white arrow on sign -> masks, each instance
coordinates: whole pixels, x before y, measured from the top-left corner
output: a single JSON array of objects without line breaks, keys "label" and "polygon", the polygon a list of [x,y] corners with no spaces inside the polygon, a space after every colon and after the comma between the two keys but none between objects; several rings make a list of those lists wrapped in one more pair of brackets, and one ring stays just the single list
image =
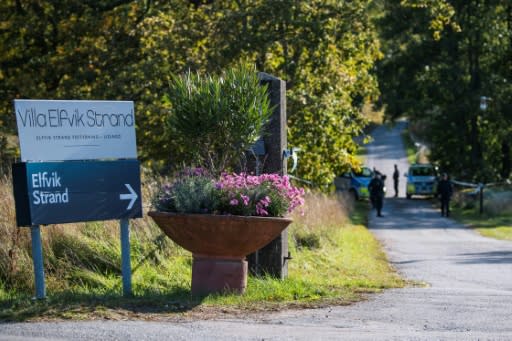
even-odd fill
[{"label": "white arrow on sign", "polygon": [[129,194],[120,194],[120,200],[131,200],[127,208],[127,210],[130,210],[133,206],[138,197],[138,195],[137,194],[129,184],[125,184],[126,188],[127,187],[130,192]]}]

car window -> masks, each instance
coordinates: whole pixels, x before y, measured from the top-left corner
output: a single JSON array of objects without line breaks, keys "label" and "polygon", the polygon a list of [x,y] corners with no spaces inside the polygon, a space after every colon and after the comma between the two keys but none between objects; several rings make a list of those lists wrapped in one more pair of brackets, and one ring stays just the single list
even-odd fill
[{"label": "car window", "polygon": [[353,172],[356,177],[372,177],[373,173],[373,171],[369,168],[365,167],[361,167],[359,171],[355,171],[355,169]]},{"label": "car window", "polygon": [[433,176],[435,175],[434,168],[430,167],[418,167],[416,168],[412,168],[411,170],[411,174],[414,176]]}]

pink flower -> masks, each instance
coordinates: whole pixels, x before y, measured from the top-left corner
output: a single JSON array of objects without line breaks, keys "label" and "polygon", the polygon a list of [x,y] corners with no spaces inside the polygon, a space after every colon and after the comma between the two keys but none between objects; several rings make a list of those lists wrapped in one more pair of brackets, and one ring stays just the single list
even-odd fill
[{"label": "pink flower", "polygon": [[256,214],[259,216],[268,216],[268,211],[267,211],[263,208],[262,207],[257,205],[256,208]]},{"label": "pink flower", "polygon": [[265,196],[265,197],[259,200],[256,204],[256,214],[260,216],[268,216],[269,214],[267,210],[266,209],[270,204],[271,203],[271,199],[267,196]]},{"label": "pink flower", "polygon": [[271,202],[270,198],[267,196],[264,197],[264,198],[260,200],[261,205],[265,206],[263,207],[268,207]]},{"label": "pink flower", "polygon": [[[228,199],[229,206],[233,207],[239,213],[246,215],[256,215],[260,216],[277,215],[281,216],[292,211],[297,207],[303,205],[303,200],[304,190],[293,186],[287,176],[282,176],[278,174],[262,174],[257,176],[244,173],[222,173],[220,177],[214,184],[215,189],[223,193]],[[270,193],[274,196],[278,196],[278,201],[271,207]],[[254,198],[260,198],[254,202]]]},{"label": "pink flower", "polygon": [[242,200],[244,205],[247,206],[249,205],[249,200],[251,199],[247,196],[242,194],[240,196]]}]

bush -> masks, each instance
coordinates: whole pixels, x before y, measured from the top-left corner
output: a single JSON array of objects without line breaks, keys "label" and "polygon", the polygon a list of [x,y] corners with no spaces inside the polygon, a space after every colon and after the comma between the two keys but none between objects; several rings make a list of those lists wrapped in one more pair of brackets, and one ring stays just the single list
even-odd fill
[{"label": "bush", "polygon": [[171,113],[167,121],[166,130],[167,138],[180,141],[183,150],[190,152],[181,161],[186,164],[196,164],[206,168],[211,172],[219,174],[224,171],[229,171],[235,168],[242,169],[242,161],[247,150],[260,138],[263,127],[271,115],[271,110],[266,86],[260,85],[255,68],[239,67],[228,70],[221,75],[200,75],[189,72],[184,75],[173,77],[168,97],[172,105]]}]

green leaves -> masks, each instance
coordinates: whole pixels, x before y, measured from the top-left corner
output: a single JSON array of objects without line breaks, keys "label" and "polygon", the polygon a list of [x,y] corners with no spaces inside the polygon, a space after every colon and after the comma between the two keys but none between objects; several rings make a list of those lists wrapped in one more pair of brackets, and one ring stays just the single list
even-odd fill
[{"label": "green leaves", "polygon": [[[378,66],[382,96],[388,117],[392,118],[407,114],[412,120],[421,124],[422,138],[432,146],[431,160],[453,175],[464,179],[484,182],[509,177],[511,169],[511,157],[510,148],[511,102],[510,68],[512,64],[512,24],[511,19],[512,7],[509,2],[500,0],[484,3],[476,1],[405,0],[399,5],[394,1],[384,1],[388,15],[380,23],[384,39],[383,44],[386,57]],[[480,110],[479,101],[481,96],[493,97],[486,110]],[[441,21],[442,25],[433,27],[432,18]],[[432,35],[432,28],[438,31],[438,36]]]},{"label": "green leaves", "polygon": [[400,4],[405,7],[409,7],[419,9],[425,9],[428,13],[430,20],[429,28],[431,29],[433,37],[436,41],[440,39],[444,30],[448,26],[455,31],[460,31],[460,27],[454,19],[455,13],[454,6],[449,1],[443,0],[401,0]]},{"label": "green leaves", "polygon": [[171,112],[167,120],[166,135],[169,139],[177,139],[188,151],[194,151],[189,158],[181,161],[189,164],[194,163],[204,166],[214,173],[218,173],[229,170],[241,165],[245,153],[250,147],[261,135],[263,126],[268,120],[271,114],[269,98],[266,92],[266,86],[261,86],[255,69],[244,66],[229,69],[221,75],[201,75],[190,71],[183,75],[173,77],[168,95],[169,99],[172,104]]},{"label": "green leaves", "polygon": [[[16,98],[79,99],[127,99],[135,102],[139,156],[146,164],[161,169],[190,159],[216,168],[233,166],[227,159],[240,158],[240,151],[247,147],[247,142],[229,139],[224,132],[240,126],[247,141],[255,141],[258,124],[254,109],[240,116],[224,108],[235,105],[241,108],[256,108],[259,103],[250,103],[251,98],[260,94],[247,92],[248,84],[238,83],[231,89],[220,83],[195,90],[199,93],[209,91],[218,101],[214,103],[194,99],[194,104],[175,104],[168,86],[173,83],[172,74],[182,74],[191,69],[191,80],[199,74],[219,74],[235,65],[246,63],[256,66],[256,70],[271,74],[287,81],[288,144],[302,149],[296,175],[319,184],[328,184],[336,174],[349,167],[355,147],[351,137],[358,134],[365,124],[361,112],[361,105],[377,97],[376,79],[373,73],[374,62],[381,57],[375,29],[370,19],[370,0],[341,1],[331,0],[245,0],[211,1],[196,7],[185,1],[146,1],[88,2],[72,1],[60,4],[6,0],[0,4],[0,120],[12,133],[15,129],[11,101]],[[184,114],[181,127],[167,119],[173,106],[200,112],[201,121]],[[202,131],[203,144],[193,144],[197,136],[193,131]],[[210,152],[228,146],[230,156]],[[219,111],[224,113],[221,121],[229,120],[231,125],[218,125]],[[224,146],[208,141],[215,138],[224,139]],[[188,132],[187,138],[177,133],[178,129]],[[235,77],[227,71],[222,77],[226,79]],[[245,121],[246,116],[253,117],[249,123]]]},{"label": "green leaves", "polygon": [[259,69],[283,79],[287,82],[288,144],[301,149],[299,164],[295,175],[323,186],[330,184],[335,176],[356,162],[352,156],[357,148],[351,137],[360,134],[365,123],[361,110],[363,103],[371,101],[377,94],[377,83],[372,71],[375,62],[380,56],[376,34],[369,17],[369,1],[290,1],[239,1],[225,5],[218,3],[216,8],[222,15],[216,26],[216,35],[211,38],[218,43],[215,58],[221,64],[237,58],[248,58],[255,61]]}]

